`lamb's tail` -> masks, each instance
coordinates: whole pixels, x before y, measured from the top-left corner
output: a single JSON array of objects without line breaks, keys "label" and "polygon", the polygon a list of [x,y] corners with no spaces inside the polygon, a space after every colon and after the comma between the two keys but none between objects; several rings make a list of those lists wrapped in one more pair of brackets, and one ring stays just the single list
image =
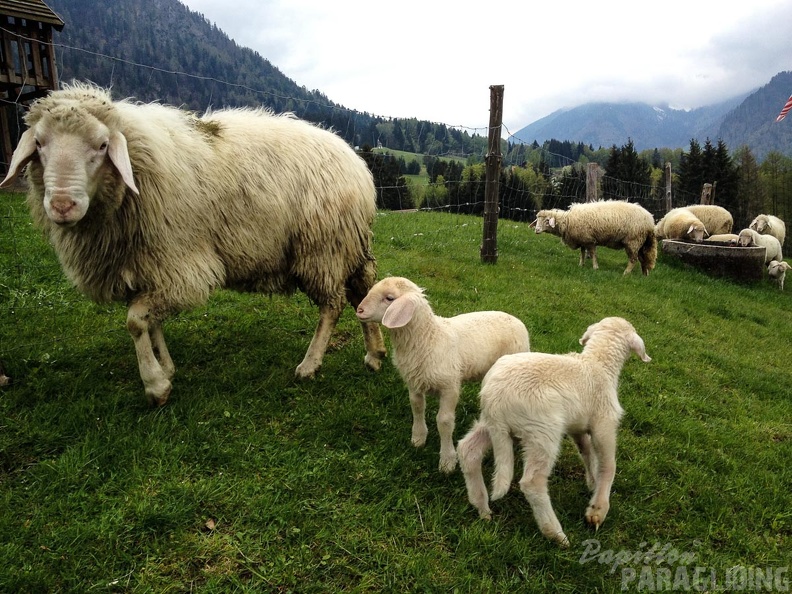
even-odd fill
[{"label": "lamb's tail", "polygon": [[509,434],[508,430],[490,430],[489,433],[492,444],[495,466],[492,482],[492,501],[502,498],[507,493],[511,485],[514,474],[514,447],[511,435]]},{"label": "lamb's tail", "polygon": [[657,255],[657,238],[653,229],[652,231],[648,232],[644,242],[638,253],[638,257],[641,265],[643,275],[648,275],[649,273],[655,266]]},{"label": "lamb's tail", "polygon": [[492,447],[492,443],[489,431],[485,423],[478,419],[469,432],[457,445],[457,455],[465,480],[469,501],[478,511],[481,518],[491,519],[491,514],[488,504],[488,495],[483,477],[482,468],[483,459]]}]

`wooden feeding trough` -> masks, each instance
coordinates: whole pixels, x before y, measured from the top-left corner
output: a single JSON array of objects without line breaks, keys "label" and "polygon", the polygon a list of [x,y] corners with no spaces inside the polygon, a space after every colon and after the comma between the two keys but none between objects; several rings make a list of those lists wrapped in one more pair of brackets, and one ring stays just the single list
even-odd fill
[{"label": "wooden feeding trough", "polygon": [[765,267],[765,247],[740,247],[724,242],[708,242],[698,243],[680,240],[667,240],[662,240],[662,249],[663,253],[673,256],[685,263],[703,271],[713,276],[725,277],[744,282],[757,282],[763,279]]}]

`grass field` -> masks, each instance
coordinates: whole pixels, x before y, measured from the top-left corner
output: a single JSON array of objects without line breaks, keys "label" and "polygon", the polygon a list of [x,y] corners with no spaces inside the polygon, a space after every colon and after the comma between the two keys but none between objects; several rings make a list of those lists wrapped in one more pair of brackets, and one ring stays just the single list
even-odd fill
[{"label": "grass field", "polygon": [[[517,592],[712,591],[739,586],[788,589],[792,525],[792,345],[791,291],[780,292],[766,281],[749,286],[712,278],[662,259],[652,275],[623,277],[625,253],[600,249],[600,271],[577,267],[577,256],[555,237],[535,234],[524,224],[500,221],[497,265],[480,264],[482,219],[441,213],[381,213],[375,222],[375,250],[381,275],[407,276],[422,286],[440,316],[482,309],[506,309],[526,322],[534,351],[579,351],[578,339],[589,324],[611,314],[628,318],[644,338],[652,363],[630,358],[623,371],[619,398],[626,412],[619,434],[616,475],[608,518],[596,534],[582,520],[588,498],[581,466],[571,442],[565,444],[550,483],[550,497],[572,546],[564,551],[541,536],[518,486],[493,506],[493,521],[481,521],[467,501],[461,472],[446,476],[437,472],[439,441],[433,421],[437,400],[428,403],[430,434],[425,449],[410,446],[410,409],[405,387],[389,360],[376,375],[363,368],[363,341],[351,309],[344,313],[317,379],[302,383],[293,378],[319,314],[303,295],[289,298],[218,292],[206,306],[176,316],[164,328],[178,370],[169,404],[153,411],[146,403],[122,306],[94,306],[68,286],[50,249],[28,222],[21,197],[0,194],[0,355],[13,382],[0,392],[0,592]],[[477,384],[466,385],[457,413],[457,440],[477,416]]]}]

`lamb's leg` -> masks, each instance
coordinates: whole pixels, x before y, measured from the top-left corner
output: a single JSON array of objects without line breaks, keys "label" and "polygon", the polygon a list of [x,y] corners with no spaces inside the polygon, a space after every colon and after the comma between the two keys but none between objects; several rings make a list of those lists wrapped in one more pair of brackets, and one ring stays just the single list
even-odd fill
[{"label": "lamb's leg", "polygon": [[554,444],[541,439],[523,441],[523,454],[524,470],[522,478],[519,482],[520,488],[530,505],[536,522],[543,535],[564,547],[569,547],[569,541],[562,528],[552,507],[547,488],[548,478],[552,470],[558,451],[558,443]]},{"label": "lamb's leg", "polygon": [[489,432],[492,443],[495,466],[492,482],[492,495],[491,497],[493,501],[501,498],[507,493],[511,485],[513,479],[514,467],[514,448],[512,439],[507,430],[492,427]]},{"label": "lamb's leg", "polygon": [[488,496],[482,472],[482,466],[483,460],[492,445],[487,426],[479,419],[464,438],[457,444],[457,453],[461,470],[464,476],[469,501],[478,511],[480,517],[487,520],[491,520],[491,511],[488,504]]},{"label": "lamb's leg", "polygon": [[333,331],[340,316],[343,306],[343,301],[337,301],[337,302],[320,306],[320,319],[312,339],[303,360],[296,369],[295,374],[298,378],[312,378],[321,365],[325,352]]},{"label": "lamb's leg", "polygon": [[[171,391],[172,386],[169,378],[173,373],[173,364],[167,351],[161,329],[160,322],[155,319],[148,304],[143,300],[137,300],[132,302],[128,310],[127,321],[127,328],[134,342],[139,368],[139,373],[144,385],[145,393],[151,405],[160,406],[165,404]],[[162,358],[164,353],[165,370],[155,355],[154,350],[155,345]]]},{"label": "lamb's leg", "polygon": [[411,389],[409,395],[413,419],[411,441],[415,447],[423,447],[426,441],[428,430],[425,420],[425,394],[422,392],[418,392]]},{"label": "lamb's leg", "polygon": [[597,470],[597,461],[596,457],[592,455],[591,438],[588,433],[583,433],[572,436],[579,452],[584,465],[586,481],[588,487],[590,491],[594,491],[596,482]]},{"label": "lamb's leg", "polygon": [[591,438],[594,455],[597,461],[597,471],[595,489],[585,514],[586,521],[597,529],[604,521],[609,510],[609,497],[616,470],[616,438],[617,424],[601,419],[597,426],[592,428]]},{"label": "lamb's leg", "polygon": [[460,386],[457,385],[452,387],[441,390],[439,398],[439,407],[436,419],[440,440],[440,457],[439,470],[445,473],[449,473],[453,471],[457,464],[457,457],[453,442],[453,434],[455,422],[455,411],[459,398]]}]

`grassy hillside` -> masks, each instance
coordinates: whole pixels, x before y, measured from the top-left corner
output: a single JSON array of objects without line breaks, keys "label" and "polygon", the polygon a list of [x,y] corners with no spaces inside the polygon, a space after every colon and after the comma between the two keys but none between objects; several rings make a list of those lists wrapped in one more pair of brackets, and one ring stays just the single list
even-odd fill
[{"label": "grassy hillside", "polygon": [[[346,311],[316,380],[296,382],[292,373],[307,347],[318,313],[304,296],[271,298],[220,291],[206,306],[177,316],[164,329],[178,370],[170,403],[156,411],[147,407],[122,306],[94,306],[68,286],[49,247],[30,225],[20,196],[0,196],[0,354],[13,383],[0,391],[0,582],[2,592],[147,591],[405,592],[410,591],[608,592],[662,586],[717,586],[768,577],[776,589],[786,583],[792,527],[792,470],[790,289],[782,293],[766,282],[748,286],[715,279],[661,260],[650,277],[622,277],[624,253],[600,249],[600,271],[577,267],[577,254],[547,235],[536,236],[525,224],[500,221],[498,264],[480,264],[481,219],[440,213],[381,213],[375,223],[375,249],[381,275],[408,276],[425,288],[437,313],[448,316],[471,310],[504,309],[522,318],[530,330],[533,350],[549,352],[580,350],[577,340],[589,324],[611,314],[628,318],[644,338],[652,363],[631,358],[623,370],[620,397],[626,414],[621,428],[611,511],[597,534],[582,521],[588,498],[581,465],[570,442],[565,444],[550,483],[551,500],[572,545],[564,551],[541,537],[518,486],[494,505],[492,522],[481,521],[467,501],[462,474],[442,475],[437,471],[439,442],[433,420],[437,400],[429,399],[429,441],[423,450],[410,446],[410,409],[405,386],[389,361],[378,375],[364,369],[362,338],[351,310]],[[458,409],[455,436],[460,439],[477,415],[477,385],[467,385]]]}]

